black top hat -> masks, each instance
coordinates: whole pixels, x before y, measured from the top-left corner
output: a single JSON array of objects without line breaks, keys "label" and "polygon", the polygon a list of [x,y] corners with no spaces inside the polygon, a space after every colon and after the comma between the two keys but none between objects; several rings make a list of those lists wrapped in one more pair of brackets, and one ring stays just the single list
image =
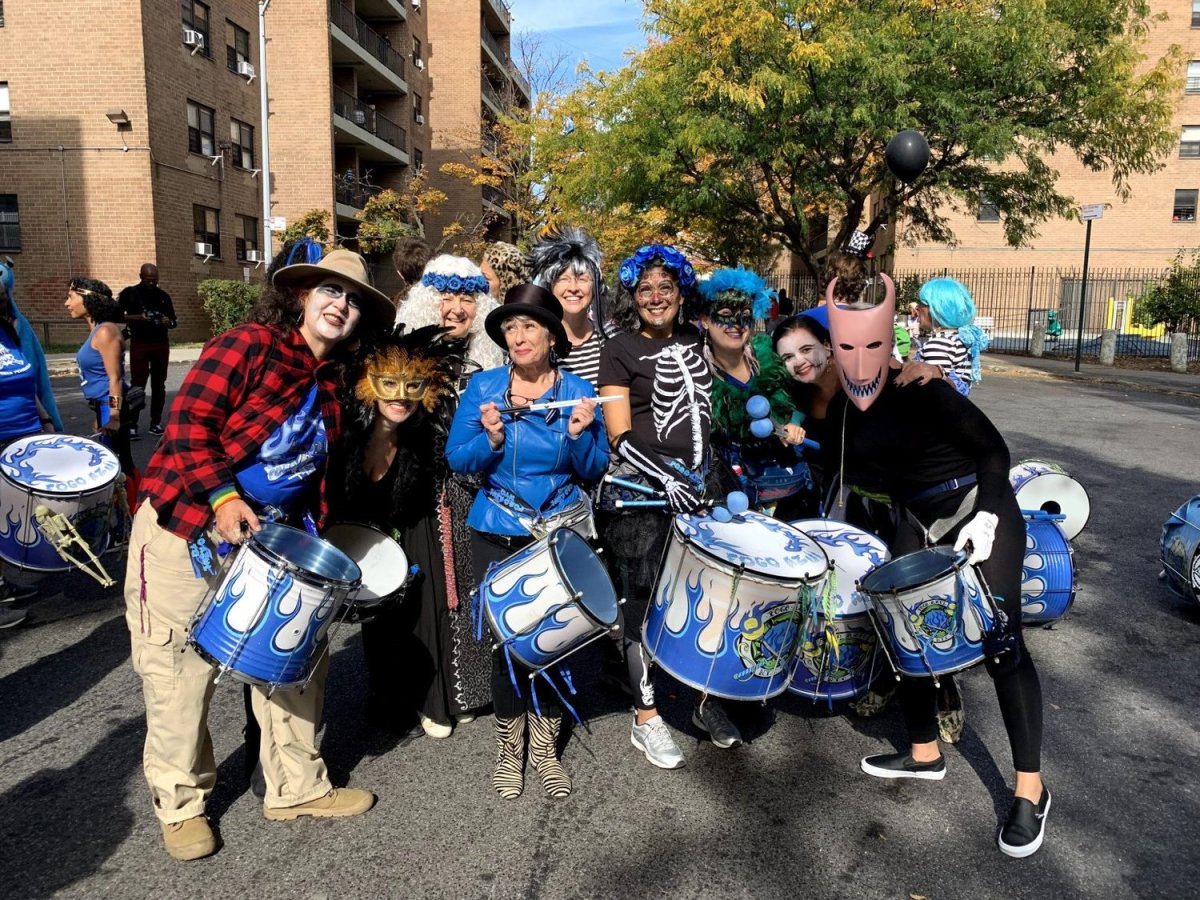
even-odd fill
[{"label": "black top hat", "polygon": [[485,321],[485,329],[494,342],[504,349],[508,346],[502,329],[504,321],[513,316],[523,315],[537,320],[549,330],[554,339],[554,349],[561,358],[569,352],[571,345],[562,323],[562,305],[548,289],[529,283],[523,283],[510,288],[505,295],[503,304],[488,315]]}]

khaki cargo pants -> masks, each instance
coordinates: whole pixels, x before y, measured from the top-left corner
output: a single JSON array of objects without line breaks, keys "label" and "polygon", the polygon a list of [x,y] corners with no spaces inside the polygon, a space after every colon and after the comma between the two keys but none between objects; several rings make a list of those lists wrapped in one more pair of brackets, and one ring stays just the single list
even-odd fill
[{"label": "khaki cargo pants", "polygon": [[[158,819],[165,823],[179,822],[202,814],[216,779],[216,766],[207,718],[217,670],[186,645],[187,627],[200,604],[219,583],[224,571],[204,579],[195,577],[186,541],[159,526],[155,512],[148,502],[143,502],[134,518],[125,586],[126,618],[131,636],[133,669],[142,677],[147,723],[143,764]],[[265,688],[253,687],[253,708],[262,732],[260,758],[267,788],[265,807],[280,808],[300,804],[326,794],[332,788],[316,742],[322,708],[327,655],[305,690],[277,690],[269,699]],[[222,570],[234,558],[232,553],[217,567]]]}]

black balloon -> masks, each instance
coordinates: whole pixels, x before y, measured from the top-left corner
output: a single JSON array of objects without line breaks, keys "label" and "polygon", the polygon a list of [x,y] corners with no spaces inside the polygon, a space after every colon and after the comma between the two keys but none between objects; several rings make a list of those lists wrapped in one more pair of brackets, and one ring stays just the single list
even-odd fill
[{"label": "black balloon", "polygon": [[929,145],[926,139],[920,132],[913,130],[905,130],[896,134],[886,145],[885,160],[888,168],[895,177],[907,184],[914,182],[924,171],[928,165],[930,154]]}]

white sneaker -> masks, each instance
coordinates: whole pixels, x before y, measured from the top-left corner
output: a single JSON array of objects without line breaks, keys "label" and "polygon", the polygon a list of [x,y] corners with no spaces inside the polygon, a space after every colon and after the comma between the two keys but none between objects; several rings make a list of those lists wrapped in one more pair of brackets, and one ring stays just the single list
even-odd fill
[{"label": "white sneaker", "polygon": [[439,723],[423,715],[419,715],[421,726],[427,736],[436,739],[441,739],[449,737],[452,733],[452,726],[445,724]]},{"label": "white sneaker", "polygon": [[685,764],[683,754],[673,739],[661,716],[656,715],[643,725],[638,725],[635,716],[631,733],[631,741],[634,746],[643,752],[650,763],[660,768],[669,769],[679,768]]},{"label": "white sneaker", "polygon": [[454,717],[456,724],[461,725],[469,724],[477,719],[477,715],[472,712],[458,715]]}]

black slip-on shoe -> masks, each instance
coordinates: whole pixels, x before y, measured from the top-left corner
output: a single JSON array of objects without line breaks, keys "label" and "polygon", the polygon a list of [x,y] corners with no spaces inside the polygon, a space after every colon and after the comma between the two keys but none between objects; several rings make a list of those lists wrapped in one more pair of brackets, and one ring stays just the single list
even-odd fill
[{"label": "black slip-on shoe", "polygon": [[1043,786],[1042,797],[1037,805],[1024,798],[1015,798],[1007,819],[998,837],[998,846],[1003,854],[1016,858],[1024,858],[1036,853],[1043,843],[1046,821],[1051,804],[1051,795],[1047,787]]},{"label": "black slip-on shoe", "polygon": [[861,764],[862,771],[873,776],[892,779],[907,778],[930,780],[942,780],[945,775],[945,761],[943,755],[931,762],[915,762],[909,753],[895,753],[869,756],[862,759]]}]

